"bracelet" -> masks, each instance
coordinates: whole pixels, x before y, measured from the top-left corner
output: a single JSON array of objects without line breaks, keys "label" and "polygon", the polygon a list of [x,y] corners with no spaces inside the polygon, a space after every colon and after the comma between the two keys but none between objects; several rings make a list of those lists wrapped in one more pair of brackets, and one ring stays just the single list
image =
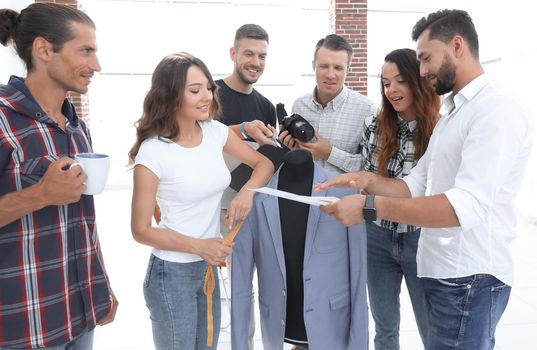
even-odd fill
[{"label": "bracelet", "polygon": [[240,132],[243,138],[244,139],[248,139],[249,137],[245,130],[245,125],[248,123],[246,122],[242,122],[240,125]]}]

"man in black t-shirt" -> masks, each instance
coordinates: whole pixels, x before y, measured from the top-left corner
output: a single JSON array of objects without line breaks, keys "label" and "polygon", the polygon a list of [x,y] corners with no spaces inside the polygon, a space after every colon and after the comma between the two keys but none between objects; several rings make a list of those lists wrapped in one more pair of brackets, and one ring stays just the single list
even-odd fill
[{"label": "man in black t-shirt", "polygon": [[[232,74],[223,79],[215,81],[219,88],[220,113],[219,120],[231,128],[240,137],[246,141],[253,141],[249,144],[254,148],[267,144],[275,145],[277,119],[275,107],[269,100],[252,87],[257,81],[264,71],[269,39],[267,32],[257,24],[246,24],[237,29],[233,46],[230,50],[230,56],[235,65]],[[224,236],[228,233],[228,229],[223,224],[229,203],[236,193],[232,188],[228,187],[222,196],[221,230]],[[253,340],[255,329],[255,323],[253,311],[254,298],[252,294],[252,313],[249,325],[249,348],[253,350]],[[229,157],[225,157],[226,163],[229,169],[233,170],[239,163]]]},{"label": "man in black t-shirt", "polygon": [[276,131],[276,124],[277,120],[275,107],[270,101],[253,88],[253,84],[257,82],[264,70],[269,40],[267,32],[260,25],[246,24],[237,29],[233,46],[230,50],[230,56],[234,63],[233,73],[227,77],[216,81],[219,88],[219,93],[221,108],[220,120],[240,136],[245,139],[251,139],[260,145],[269,144],[274,144],[273,136]]}]

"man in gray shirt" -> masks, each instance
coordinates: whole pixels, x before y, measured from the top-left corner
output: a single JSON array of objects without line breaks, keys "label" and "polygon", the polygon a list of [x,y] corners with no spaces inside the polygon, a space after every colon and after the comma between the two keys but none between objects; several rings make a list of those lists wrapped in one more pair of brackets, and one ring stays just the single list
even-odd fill
[{"label": "man in gray shirt", "polygon": [[356,171],[360,170],[362,161],[358,148],[360,143],[363,124],[366,117],[375,113],[377,108],[373,102],[363,95],[348,88],[344,84],[352,56],[352,46],[342,37],[331,33],[317,43],[314,55],[313,66],[316,78],[316,85],[313,91],[297,99],[293,105],[292,112],[300,115],[310,122],[316,131],[316,140],[305,143],[295,139],[285,130],[280,134],[279,139],[288,146],[301,148],[310,151],[317,162],[325,168],[340,173]]}]

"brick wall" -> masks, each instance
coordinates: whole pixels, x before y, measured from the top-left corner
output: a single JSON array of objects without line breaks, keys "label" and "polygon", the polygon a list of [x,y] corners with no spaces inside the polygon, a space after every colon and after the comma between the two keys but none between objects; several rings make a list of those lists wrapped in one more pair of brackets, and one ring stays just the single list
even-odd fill
[{"label": "brick wall", "polygon": [[346,81],[348,87],[365,95],[367,94],[367,4],[367,0],[331,0],[330,13],[331,32],[342,36],[346,38],[353,48],[353,55]]},{"label": "brick wall", "polygon": [[[77,115],[81,118],[89,125],[90,120],[89,115],[89,100],[87,94],[84,95],[72,92],[68,92],[68,97],[72,102],[75,106],[77,113]],[[36,3],[55,3],[68,5],[76,8],[80,8],[77,0],[35,0]]]}]

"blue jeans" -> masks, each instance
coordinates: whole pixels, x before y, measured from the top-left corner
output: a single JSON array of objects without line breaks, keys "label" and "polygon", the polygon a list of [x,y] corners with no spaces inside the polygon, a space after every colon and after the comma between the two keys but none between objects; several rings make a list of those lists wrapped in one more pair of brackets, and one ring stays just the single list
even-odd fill
[{"label": "blue jeans", "polygon": [[495,344],[495,329],[507,305],[512,288],[490,275],[480,274],[466,277],[442,279],[422,278],[429,310],[430,329],[427,349],[432,350],[457,349],[478,350],[493,349]]},{"label": "blue jeans", "polygon": [[215,288],[212,299],[213,309],[213,343],[211,347],[207,347],[207,300],[203,290],[203,283],[208,264],[204,261],[189,263],[178,263],[166,261],[151,255],[144,283],[144,295],[152,323],[153,338],[156,350],[201,350],[217,348],[221,318],[219,285],[217,275],[215,270]]},{"label": "blue jeans", "polygon": [[[71,341],[67,343],[60,345],[42,348],[39,350],[93,350],[93,341],[94,331],[93,329],[89,331],[85,331],[76,337]],[[0,347],[0,350],[15,350],[15,348],[5,347]],[[16,350],[20,350],[22,348],[16,348]]]},{"label": "blue jeans", "polygon": [[400,304],[400,294],[403,275],[408,290],[419,332],[423,343],[425,344],[428,332],[427,309],[421,279],[417,277],[416,256],[420,230],[406,233],[399,233],[379,226],[373,223],[367,223],[367,246],[368,292],[371,311],[375,322],[375,337],[374,341],[376,350],[399,350]]}]

